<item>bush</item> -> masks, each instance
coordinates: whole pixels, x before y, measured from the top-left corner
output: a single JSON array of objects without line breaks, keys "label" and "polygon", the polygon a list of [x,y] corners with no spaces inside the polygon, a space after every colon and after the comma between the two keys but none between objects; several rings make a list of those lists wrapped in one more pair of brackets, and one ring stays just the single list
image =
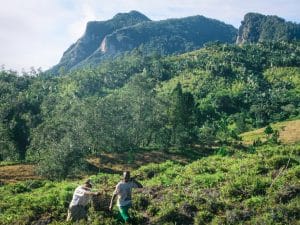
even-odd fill
[{"label": "bush", "polygon": [[286,185],[288,186],[284,186],[277,194],[276,198],[275,198],[277,203],[285,203],[289,202],[289,201],[297,196],[300,196],[300,185]]},{"label": "bush", "polygon": [[32,189],[36,189],[44,186],[46,182],[41,180],[28,180],[24,183],[28,188]]},{"label": "bush", "polygon": [[229,156],[233,154],[234,152],[232,150],[225,146],[223,146],[221,147],[216,150],[216,154],[222,156]]},{"label": "bush", "polygon": [[279,155],[276,155],[267,161],[267,163],[268,165],[275,169],[281,169],[279,168],[288,166],[288,168],[292,167],[293,165],[297,165],[300,163],[297,160],[291,157]]},{"label": "bush", "polygon": [[148,197],[142,196],[137,196],[134,200],[135,203],[134,206],[137,210],[146,210],[150,204],[150,201]]},{"label": "bush", "polygon": [[234,209],[232,210],[227,210],[226,213],[226,220],[228,224],[232,224],[239,223],[242,221],[245,221],[250,219],[253,213],[249,210],[243,209]]},{"label": "bush", "polygon": [[245,206],[248,208],[256,209],[260,207],[265,203],[266,199],[264,197],[260,196],[254,196],[244,201]]},{"label": "bush", "polygon": [[159,217],[158,224],[164,224],[170,222],[180,225],[192,224],[193,222],[193,218],[181,213],[176,209],[172,209],[172,210],[165,212]]},{"label": "bush", "polygon": [[14,185],[10,188],[11,193],[13,194],[17,194],[26,192],[30,192],[31,190],[26,184],[22,183],[18,183]]},{"label": "bush", "polygon": [[145,166],[140,167],[138,170],[133,173],[133,176],[137,176],[140,179],[150,179],[164,172],[168,169],[176,166],[178,165],[171,161],[167,161],[164,163],[159,164],[151,163]]},{"label": "bush", "polygon": [[270,182],[268,179],[259,177],[253,177],[245,175],[238,178],[232,183],[229,184],[223,188],[223,189],[229,196],[241,199],[245,199],[249,198],[253,195],[265,195],[266,193],[266,189],[270,186]]},{"label": "bush", "polygon": [[208,224],[213,218],[213,214],[207,211],[199,211],[194,220],[195,222],[195,224],[200,225]]}]

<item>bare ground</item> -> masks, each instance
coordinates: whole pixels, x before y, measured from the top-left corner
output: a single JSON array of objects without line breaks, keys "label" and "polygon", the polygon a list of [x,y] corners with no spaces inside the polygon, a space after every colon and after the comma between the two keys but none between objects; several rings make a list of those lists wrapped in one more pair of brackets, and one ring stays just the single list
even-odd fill
[{"label": "bare ground", "polygon": [[7,183],[12,183],[20,181],[28,180],[33,179],[39,179],[39,177],[35,175],[34,170],[35,172],[35,168],[34,165],[28,164],[18,164],[16,165],[0,166],[0,182]]}]

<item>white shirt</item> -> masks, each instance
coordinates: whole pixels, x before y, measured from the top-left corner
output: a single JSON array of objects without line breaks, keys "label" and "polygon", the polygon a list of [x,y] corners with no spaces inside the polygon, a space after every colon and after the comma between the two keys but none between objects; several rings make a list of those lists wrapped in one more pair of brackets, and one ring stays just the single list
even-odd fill
[{"label": "white shirt", "polygon": [[90,197],[91,196],[85,193],[91,190],[89,189],[85,189],[81,186],[80,186],[76,188],[74,192],[72,200],[70,204],[70,208],[72,206],[80,205],[85,206],[89,203]]},{"label": "white shirt", "polygon": [[128,182],[120,181],[116,186],[116,188],[114,192],[118,197],[118,201],[117,202],[118,206],[126,206],[131,204],[131,194],[132,188],[138,188],[138,185],[134,182],[130,181]]}]

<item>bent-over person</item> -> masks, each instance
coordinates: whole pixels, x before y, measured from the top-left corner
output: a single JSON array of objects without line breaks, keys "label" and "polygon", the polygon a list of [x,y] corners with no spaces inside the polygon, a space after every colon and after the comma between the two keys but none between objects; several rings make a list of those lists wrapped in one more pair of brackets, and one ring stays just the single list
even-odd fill
[{"label": "bent-over person", "polygon": [[92,183],[88,180],[82,185],[77,187],[74,192],[72,200],[69,206],[68,212],[67,221],[78,221],[82,219],[87,220],[88,205],[90,201],[92,195],[97,195],[100,193],[91,191],[92,187]]},{"label": "bent-over person", "polygon": [[130,178],[130,173],[131,172],[127,171],[123,173],[123,179],[117,184],[112,196],[109,208],[109,210],[112,210],[113,204],[115,198],[118,197],[117,203],[121,216],[125,222],[125,223],[130,222],[131,219],[128,212],[130,207],[132,206],[131,195],[133,187],[134,188],[141,188],[143,187],[141,183],[140,183],[134,179]]}]

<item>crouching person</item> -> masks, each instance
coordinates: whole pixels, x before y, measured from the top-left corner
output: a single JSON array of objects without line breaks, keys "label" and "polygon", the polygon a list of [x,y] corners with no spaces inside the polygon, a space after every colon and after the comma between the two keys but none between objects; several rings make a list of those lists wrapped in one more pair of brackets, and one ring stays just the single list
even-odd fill
[{"label": "crouching person", "polygon": [[117,195],[118,197],[117,204],[119,208],[119,211],[125,223],[131,222],[131,219],[128,212],[129,209],[132,205],[131,197],[131,193],[133,188],[140,188],[144,187],[138,182],[134,179],[130,178],[130,172],[127,171],[123,173],[123,179],[117,184],[110,203],[109,210],[111,211],[113,207],[113,202]]},{"label": "crouching person", "polygon": [[87,220],[88,205],[90,201],[92,195],[97,195],[100,193],[91,191],[92,187],[92,183],[88,180],[82,185],[77,187],[74,192],[72,200],[69,206],[68,212],[67,221],[72,221],[72,222],[81,220],[82,219]]}]

